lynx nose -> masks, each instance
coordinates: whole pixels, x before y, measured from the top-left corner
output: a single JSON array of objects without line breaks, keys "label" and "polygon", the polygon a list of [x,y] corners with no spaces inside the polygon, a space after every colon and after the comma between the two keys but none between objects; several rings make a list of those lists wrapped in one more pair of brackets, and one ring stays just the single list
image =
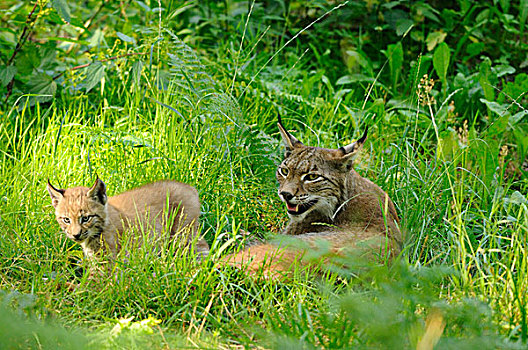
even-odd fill
[{"label": "lynx nose", "polygon": [[281,191],[280,194],[283,198],[283,199],[287,201],[291,201],[293,199],[294,195],[289,192],[283,191]]}]

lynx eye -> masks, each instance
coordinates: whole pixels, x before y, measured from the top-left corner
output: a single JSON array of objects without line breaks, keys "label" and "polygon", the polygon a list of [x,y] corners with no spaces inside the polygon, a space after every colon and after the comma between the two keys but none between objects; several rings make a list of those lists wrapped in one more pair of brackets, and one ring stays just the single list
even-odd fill
[{"label": "lynx eye", "polygon": [[317,180],[321,178],[322,177],[318,174],[313,173],[310,173],[303,175],[302,178],[303,181],[312,182]]},{"label": "lynx eye", "polygon": [[67,217],[63,217],[62,219],[63,223],[68,224],[70,224],[70,219]]},{"label": "lynx eye", "polygon": [[287,177],[289,173],[289,170],[288,169],[283,167],[279,167],[278,170],[279,174],[284,177]]},{"label": "lynx eye", "polygon": [[91,221],[92,220],[92,216],[81,216],[80,221],[81,224],[87,223]]}]

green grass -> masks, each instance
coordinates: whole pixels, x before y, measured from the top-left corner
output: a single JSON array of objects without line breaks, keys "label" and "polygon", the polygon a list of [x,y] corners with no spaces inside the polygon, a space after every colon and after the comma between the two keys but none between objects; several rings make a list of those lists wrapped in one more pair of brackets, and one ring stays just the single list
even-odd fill
[{"label": "green grass", "polygon": [[[16,347],[46,347],[169,348],[192,347],[215,348],[262,346],[268,348],[414,348],[426,330],[425,320],[431,310],[440,309],[447,323],[439,348],[521,348],[527,341],[528,254],[525,246],[528,233],[527,181],[504,177],[505,164],[498,161],[497,171],[488,182],[479,167],[479,154],[487,145],[475,134],[469,134],[467,143],[449,152],[442,149],[426,112],[401,113],[398,109],[378,111],[381,115],[372,120],[372,111],[365,111],[362,99],[340,98],[337,87],[322,83],[318,72],[307,72],[290,62],[287,66],[272,65],[247,86],[266,60],[263,54],[233,81],[233,64],[241,66],[251,58],[229,55],[229,43],[222,43],[198,57],[207,64],[196,69],[194,51],[187,52],[168,82],[164,90],[155,86],[169,59],[166,54],[189,48],[168,38],[157,47],[152,68],[145,68],[140,86],[112,72],[102,93],[98,88],[88,94],[63,94],[50,102],[30,106],[26,97],[0,112],[0,284],[3,322],[14,326],[0,335],[0,344]],[[244,232],[271,238],[288,221],[283,207],[276,194],[275,169],[282,156],[276,125],[276,111],[282,113],[284,122],[305,144],[336,147],[358,137],[368,123],[370,129],[365,152],[356,169],[386,190],[395,202],[407,238],[402,259],[390,267],[364,266],[321,276],[298,269],[290,282],[253,278],[219,263],[219,256],[244,245]],[[129,255],[120,254],[113,272],[103,281],[91,281],[83,272],[81,248],[66,239],[56,223],[46,187],[47,178],[60,187],[92,184],[96,174],[105,181],[110,196],[157,179],[175,179],[197,187],[202,203],[202,230],[212,247],[212,255],[198,263],[191,254],[169,244],[158,256],[145,247]],[[121,320],[131,318],[137,322],[151,318],[162,321],[131,325]],[[69,281],[80,285],[70,292],[63,284]],[[375,87],[369,98],[381,97],[383,92]],[[345,258],[348,266],[361,266],[351,257]],[[121,321],[123,331],[110,331]],[[407,102],[419,109],[416,97]],[[360,94],[369,95],[367,86]]]}]

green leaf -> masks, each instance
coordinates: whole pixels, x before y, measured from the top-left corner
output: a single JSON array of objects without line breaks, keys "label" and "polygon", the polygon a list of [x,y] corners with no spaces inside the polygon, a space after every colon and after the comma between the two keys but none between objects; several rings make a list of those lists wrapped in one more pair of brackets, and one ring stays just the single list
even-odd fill
[{"label": "green leaf", "polygon": [[524,195],[520,192],[515,190],[509,198],[508,197],[504,198],[504,203],[507,204],[515,204],[513,205],[527,204],[528,202],[528,201]]},{"label": "green leaf", "polygon": [[347,75],[343,76],[337,80],[336,85],[344,85],[354,83],[364,82],[373,83],[377,86],[384,87],[382,88],[386,89],[386,87],[373,77],[369,77],[365,75],[361,74],[354,74],[350,75]]},{"label": "green leaf", "polygon": [[14,77],[16,75],[17,69],[16,67],[12,65],[8,66],[4,65],[0,66],[0,86],[5,87]]},{"label": "green leaf", "polygon": [[347,47],[343,55],[344,60],[349,72],[356,73],[360,72],[365,71],[365,69],[369,70],[368,68],[369,64],[367,58],[359,51],[355,47],[351,46]]},{"label": "green leaf", "polygon": [[499,104],[495,102],[489,101],[485,99],[480,99],[480,101],[484,103],[491,111],[502,117],[506,115],[510,116],[510,112],[508,110],[508,105],[504,104]]},{"label": "green leaf", "polygon": [[105,71],[105,67],[101,62],[97,61],[92,64],[86,68],[86,72],[85,79],[84,83],[86,88],[86,92],[88,92],[92,89],[99,83],[100,83],[102,79],[104,76]]},{"label": "green leaf", "polygon": [[459,143],[459,139],[456,132],[453,128],[449,127],[446,131],[441,132],[439,146],[442,150],[442,155],[446,157],[447,160],[452,160],[461,146]]},{"label": "green leaf", "polygon": [[527,114],[528,116],[528,110],[522,110],[514,115],[510,116],[509,121],[512,124],[516,124],[520,122]]},{"label": "green leaf", "polygon": [[477,56],[478,55],[484,50],[485,46],[486,45],[482,42],[472,42],[474,43],[470,43],[466,48],[466,53],[471,57]]},{"label": "green leaf", "polygon": [[436,31],[428,34],[426,41],[428,51],[432,51],[438,44],[444,42],[445,38],[447,35],[446,33],[438,31]]},{"label": "green leaf", "polygon": [[479,82],[482,88],[484,93],[484,97],[489,101],[493,101],[495,98],[495,93],[492,85],[491,84],[489,79],[491,74],[491,62],[488,57],[481,62],[479,69]]},{"label": "green leaf", "polygon": [[524,27],[524,22],[525,24],[528,14],[528,0],[521,0],[519,7],[520,11],[520,22],[522,27]]},{"label": "green leaf", "polygon": [[141,1],[135,1],[136,5],[137,4],[145,10],[145,11],[150,12],[151,10],[151,8],[143,2]]},{"label": "green leaf", "polygon": [[396,87],[400,74],[403,62],[403,50],[401,42],[399,42],[396,44],[388,45],[387,51],[385,53],[388,59],[391,74],[391,78],[393,87]]},{"label": "green leaf", "polygon": [[510,1],[508,0],[501,0],[499,1],[502,9],[504,13],[508,13],[510,6]]},{"label": "green leaf", "polygon": [[404,20],[399,20],[396,25],[396,34],[399,36],[401,36],[405,34],[412,28],[414,24],[413,20],[409,19],[402,19]]},{"label": "green leaf", "polygon": [[513,131],[515,142],[517,146],[517,152],[520,159],[527,159],[528,153],[528,134],[526,131],[527,128],[515,127]]},{"label": "green leaf", "polygon": [[443,42],[436,49],[433,55],[433,65],[435,70],[445,86],[446,76],[450,61],[450,52],[449,48],[447,44]]},{"label": "green leaf", "polygon": [[67,0],[51,0],[51,3],[53,7],[64,21],[68,23],[72,22],[71,21],[71,16],[69,7],[66,1]]},{"label": "green leaf", "polygon": [[40,66],[41,62],[38,49],[35,45],[30,43],[26,45],[23,49],[17,56],[15,62],[19,76],[22,76],[26,78],[25,81],[31,75],[34,69]]},{"label": "green leaf", "polygon": [[39,67],[39,69],[46,70],[52,70],[57,64],[56,56],[57,52],[58,51],[54,48],[48,47],[39,47],[39,56],[41,57],[41,61]]},{"label": "green leaf", "polygon": [[485,133],[487,137],[498,138],[504,137],[504,133],[508,130],[509,115],[505,115],[494,119],[488,128],[485,132]]},{"label": "green leaf", "polygon": [[120,32],[116,32],[116,35],[122,40],[126,42],[135,43],[135,42],[134,38],[128,36]]},{"label": "green leaf", "polygon": [[95,30],[92,36],[88,39],[89,45],[91,47],[97,47],[102,43],[104,42],[104,34],[102,30],[98,28],[98,29]]},{"label": "green leaf", "polygon": [[132,67],[132,72],[133,82],[135,86],[139,86],[143,67],[143,61],[140,60],[135,62],[134,63]]},{"label": "green leaf", "polygon": [[32,75],[28,83],[29,91],[30,93],[38,95],[46,95],[44,96],[36,96],[37,100],[41,102],[45,102],[51,100],[55,94],[57,89],[57,84],[52,78],[52,77],[44,73],[37,73]]},{"label": "green leaf", "polygon": [[499,65],[492,68],[492,72],[494,72],[498,78],[503,76],[506,75],[510,75],[515,73],[516,69],[513,67],[509,65]]}]

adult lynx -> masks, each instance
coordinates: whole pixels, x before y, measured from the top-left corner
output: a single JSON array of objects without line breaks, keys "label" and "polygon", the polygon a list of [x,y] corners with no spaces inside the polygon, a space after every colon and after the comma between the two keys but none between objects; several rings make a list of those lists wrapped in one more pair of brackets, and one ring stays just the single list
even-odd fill
[{"label": "adult lynx", "polygon": [[[350,249],[382,257],[391,257],[399,252],[402,239],[398,224],[399,220],[393,203],[386,193],[374,183],[358,174],[353,168],[353,160],[366,139],[367,132],[357,141],[349,145],[335,149],[328,149],[306,146],[288,132],[283,126],[279,117],[278,125],[286,150],[284,159],[277,169],[276,176],[279,183],[278,195],[285,204],[290,221],[282,234],[310,243],[319,240],[327,241],[335,253]],[[248,262],[248,269],[256,271],[266,262],[266,270],[272,273],[288,270],[294,260],[302,257],[305,251],[286,247],[280,248],[276,245],[264,243],[252,246],[227,258],[230,263],[237,265]]]},{"label": "adult lynx", "polygon": [[[99,178],[91,188],[79,187],[67,189],[57,189],[48,182],[48,189],[59,225],[68,237],[81,245],[85,256],[89,258],[105,247],[115,256],[120,248],[119,239],[123,232],[131,227],[142,228],[153,231],[158,235],[164,230],[168,231],[171,237],[180,231],[189,234],[189,240],[197,234],[198,220],[200,213],[200,204],[198,194],[195,188],[189,185],[173,181],[159,181],[107,198],[105,184]],[[202,239],[196,245],[197,250],[205,254],[208,250],[208,244]]]}]

